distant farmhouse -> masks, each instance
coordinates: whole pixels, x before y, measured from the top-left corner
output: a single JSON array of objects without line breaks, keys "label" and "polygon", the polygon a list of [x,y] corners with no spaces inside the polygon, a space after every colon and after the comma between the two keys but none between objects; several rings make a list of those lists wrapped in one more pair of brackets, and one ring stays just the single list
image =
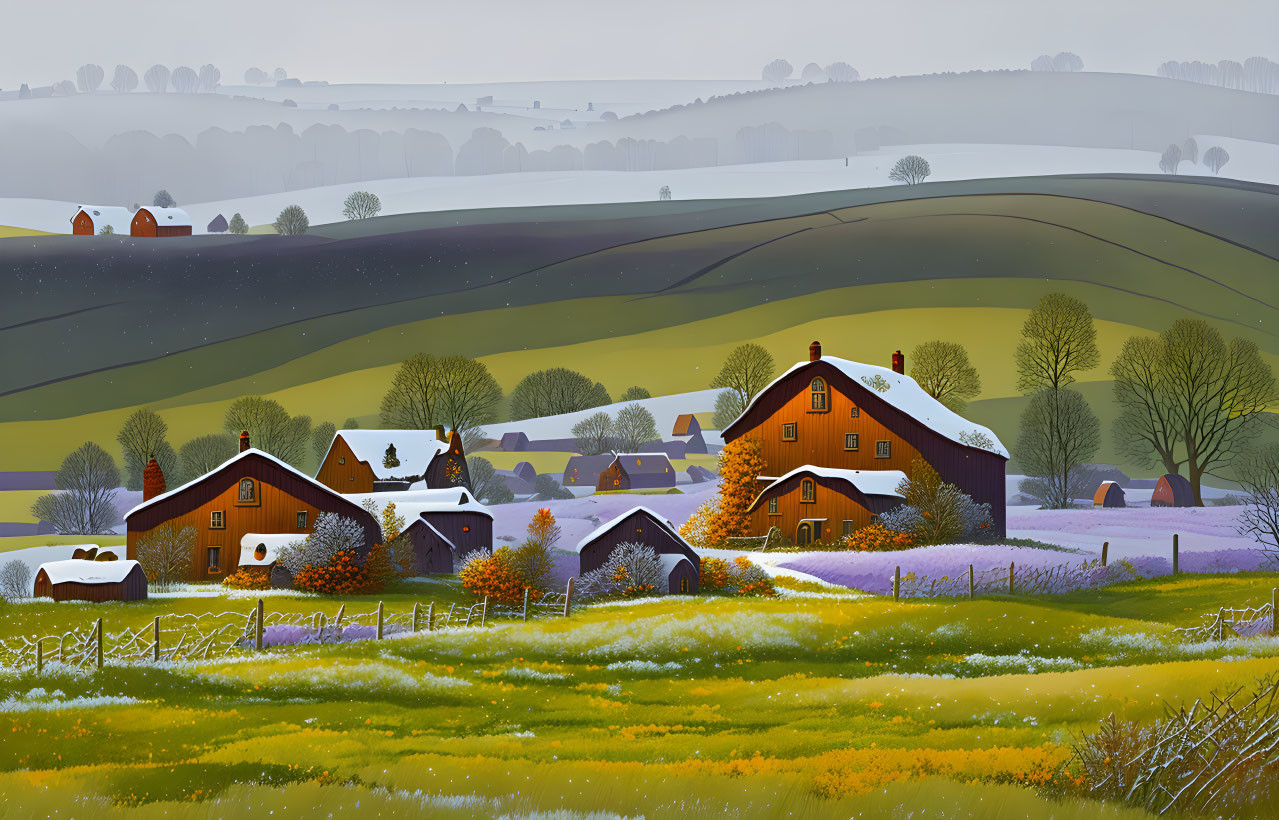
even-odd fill
[{"label": "distant farmhouse", "polygon": [[676,472],[665,453],[616,454],[609,466],[600,473],[596,486],[597,491],[609,491],[674,487],[676,483]]},{"label": "distant farmhouse", "polygon": [[147,598],[147,577],[136,560],[96,560],[89,558],[75,558],[42,564],[35,577],[33,592],[36,598],[51,598],[55,601],[84,601],[91,602],[143,600]]},{"label": "distant farmhouse", "polygon": [[[806,537],[829,543],[877,512],[891,495],[888,485],[910,472],[913,460],[921,459],[979,503],[990,503],[995,535],[1003,538],[1006,529],[1005,476],[1008,454],[993,432],[958,415],[927,394],[905,371],[905,361],[899,350],[892,358],[892,369],[831,357],[823,359],[820,342],[811,343],[808,360],[795,365],[756,395],[744,412],[721,433],[726,443],[745,437],[759,441],[770,476],[760,476],[763,513],[752,512],[750,535],[763,536],[775,521],[786,537],[799,541]],[[790,507],[792,499],[802,512]],[[874,477],[876,471],[891,475]]]},{"label": "distant farmhouse", "polygon": [[657,553],[670,593],[698,593],[700,576],[700,558],[690,545],[679,535],[672,523],[648,508],[639,506],[603,524],[580,541],[577,546],[579,558],[579,575],[590,572],[603,566],[614,549],[625,543],[635,543],[650,547]]},{"label": "distant farmhouse", "polygon": [[676,417],[672,432],[674,439],[684,443],[684,454],[708,454],[708,448],[702,434],[701,426],[694,414],[682,414]]},{"label": "distant farmhouse", "polygon": [[407,522],[404,532],[411,540],[419,569],[421,573],[453,573],[456,560],[472,552],[493,548],[493,515],[465,487],[407,493],[396,503],[396,513],[404,516]]},{"label": "distant farmhouse", "polygon": [[601,473],[614,461],[614,456],[610,453],[596,455],[582,455],[572,456],[567,462],[561,483],[565,487],[596,487]]},{"label": "distant farmhouse", "polygon": [[442,427],[431,430],[388,430],[358,429],[337,431],[317,473],[317,479],[329,488],[344,494],[427,489],[441,489],[469,485],[469,476],[461,437],[455,430],[446,435]]},{"label": "distant farmhouse", "polygon": [[188,236],[192,235],[192,222],[190,216],[181,208],[140,207],[135,213],[124,207],[100,206],[81,206],[71,220],[73,235],[89,236],[107,233],[137,237],[155,237]]}]

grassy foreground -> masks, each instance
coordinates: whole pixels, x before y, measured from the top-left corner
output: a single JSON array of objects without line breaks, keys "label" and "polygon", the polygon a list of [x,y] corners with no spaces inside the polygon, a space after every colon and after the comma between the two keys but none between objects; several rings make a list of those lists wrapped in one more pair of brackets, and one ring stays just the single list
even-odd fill
[{"label": "grassy foreground", "polygon": [[[1143,582],[1062,599],[1005,599],[897,604],[882,599],[845,596],[754,600],[698,598],[593,606],[568,618],[333,647],[270,651],[253,657],[70,673],[0,676],[0,816],[28,816],[78,808],[85,814],[184,817],[256,814],[291,817],[346,810],[453,817],[848,817],[853,816],[1140,817],[1140,811],[1055,795],[1072,738],[1109,714],[1147,721],[1164,707],[1279,670],[1279,642],[1269,638],[1212,645],[1183,645],[1170,632],[1210,605],[1268,597],[1274,574]],[[51,604],[25,604],[4,613],[8,631],[56,620],[93,614]],[[214,607],[214,603],[155,599],[135,612],[142,619],[163,608]],[[135,617],[130,606],[83,606],[112,618]],[[275,598],[269,606],[316,606],[317,600]]]}]

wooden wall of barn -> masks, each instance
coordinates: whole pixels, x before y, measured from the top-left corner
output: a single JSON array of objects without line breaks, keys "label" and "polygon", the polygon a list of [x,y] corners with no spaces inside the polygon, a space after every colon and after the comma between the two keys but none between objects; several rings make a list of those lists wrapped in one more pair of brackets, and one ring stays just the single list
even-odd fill
[{"label": "wooden wall of barn", "polygon": [[580,553],[580,573],[590,572],[602,566],[614,549],[624,543],[640,543],[651,547],[659,554],[679,554],[687,556],[696,566],[700,566],[700,560],[696,553],[681,540],[671,535],[667,529],[642,511],[635,511],[582,549]]},{"label": "wooden wall of barn", "polygon": [[[841,539],[843,520],[852,521],[854,531],[870,524],[873,516],[881,514],[901,504],[901,499],[889,496],[866,496],[845,481],[802,473],[763,493],[759,496],[749,514],[751,532],[763,535],[773,526],[778,527],[783,536],[797,542],[798,527],[803,520],[826,519],[821,525],[821,532],[814,538],[828,544]],[[802,480],[810,477],[815,483],[814,502],[802,501]],[[778,514],[769,514],[769,498],[777,498]]]},{"label": "wooden wall of barn", "polygon": [[321,483],[340,493],[370,493],[374,491],[374,472],[369,464],[358,459],[344,439],[339,435],[333,443],[315,478]]},{"label": "wooden wall of barn", "polygon": [[456,547],[456,552],[450,552],[447,547],[431,529],[418,522],[411,522],[406,529],[412,540],[420,569],[428,573],[449,573],[453,571],[453,561],[471,552],[482,549],[491,549],[493,545],[493,521],[489,516],[476,512],[450,512],[425,512],[422,518],[429,522]]},{"label": "wooden wall of barn", "polygon": [[121,582],[109,583],[93,583],[65,582],[57,584],[49,583],[48,576],[42,571],[37,574],[34,589],[34,597],[48,597],[56,601],[81,601],[94,602],[143,600],[147,598],[147,578],[140,566],[135,566]]}]

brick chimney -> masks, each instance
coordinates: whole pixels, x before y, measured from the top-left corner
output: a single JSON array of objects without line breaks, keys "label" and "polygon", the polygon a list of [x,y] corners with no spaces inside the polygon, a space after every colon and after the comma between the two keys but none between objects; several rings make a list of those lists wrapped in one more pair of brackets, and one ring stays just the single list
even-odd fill
[{"label": "brick chimney", "polygon": [[442,425],[436,425],[434,429],[437,440],[443,442],[447,442],[449,439],[445,432],[445,427]]},{"label": "brick chimney", "polygon": [[905,375],[905,367],[904,356],[901,350],[896,350],[892,356],[892,370],[896,373]]},{"label": "brick chimney", "polygon": [[143,501],[147,501],[166,492],[166,482],[162,470],[155,458],[151,457],[144,470],[143,477]]},{"label": "brick chimney", "polygon": [[243,430],[239,437],[239,452],[242,453],[250,449],[250,437],[247,430]]},{"label": "brick chimney", "polygon": [[809,347],[810,362],[820,361],[822,354],[821,343],[818,341],[813,341]]}]

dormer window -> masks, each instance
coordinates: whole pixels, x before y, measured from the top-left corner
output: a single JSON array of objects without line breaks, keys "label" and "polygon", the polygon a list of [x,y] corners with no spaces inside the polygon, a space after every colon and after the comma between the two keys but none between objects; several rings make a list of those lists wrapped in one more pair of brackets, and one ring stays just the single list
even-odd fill
[{"label": "dormer window", "polygon": [[257,483],[253,478],[243,477],[237,483],[237,488],[236,505],[257,505],[260,501],[257,490]]},{"label": "dormer window", "polygon": [[811,410],[823,412],[828,409],[828,386],[824,379],[818,377],[813,379],[810,385],[811,401]]}]

